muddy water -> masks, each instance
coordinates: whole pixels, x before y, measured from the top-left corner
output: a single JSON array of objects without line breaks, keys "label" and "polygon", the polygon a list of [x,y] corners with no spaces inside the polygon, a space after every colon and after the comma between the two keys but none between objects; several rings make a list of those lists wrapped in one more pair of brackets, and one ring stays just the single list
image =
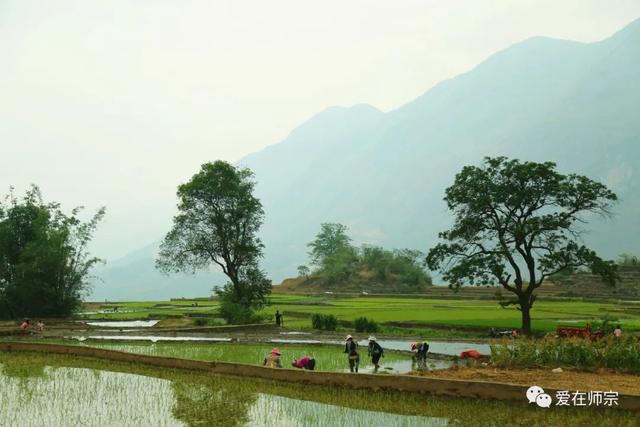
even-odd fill
[{"label": "muddy water", "polygon": [[160,321],[158,320],[136,320],[132,321],[96,321],[86,322],[87,325],[99,327],[126,328],[135,327],[152,327]]},{"label": "muddy water", "polygon": [[[490,346],[487,344],[480,344],[465,342],[455,342],[429,341],[430,346],[429,351],[433,353],[453,356],[458,355],[464,350],[474,349],[483,354],[490,355]],[[344,345],[344,341],[330,340],[296,339],[285,339],[279,338],[269,340],[269,342],[285,344],[319,344]],[[407,351],[411,350],[412,341],[382,340],[377,341],[384,349],[392,350]],[[369,345],[367,340],[362,340],[358,342],[361,348],[365,348]]]},{"label": "muddy water", "polygon": [[[487,344],[480,344],[465,342],[453,342],[433,341],[429,341],[429,352],[448,355],[458,355],[463,351],[471,349],[475,349],[482,354],[490,355],[490,346]],[[401,341],[382,340],[378,341],[383,348],[398,350],[410,350],[412,341]],[[360,341],[360,345],[367,345],[368,341]]]},{"label": "muddy water", "polygon": [[167,336],[120,335],[119,335],[91,335],[87,336],[74,336],[70,338],[80,341],[84,341],[88,339],[95,340],[102,340],[109,341],[107,340],[128,341],[148,341],[152,342],[169,341],[188,341],[211,342],[231,342],[232,338],[208,337],[195,337],[183,336],[179,337]]},{"label": "muddy water", "polygon": [[[411,360],[404,360],[389,362],[385,362],[384,357],[380,362],[380,367],[377,373],[400,374],[404,374],[416,370],[416,367]],[[431,359],[427,359],[427,367],[423,370],[441,370],[450,368],[453,364],[453,361],[449,360]],[[358,369],[360,373],[376,373],[373,367],[369,365],[368,367]],[[343,372],[349,372],[349,368],[343,370]]]}]

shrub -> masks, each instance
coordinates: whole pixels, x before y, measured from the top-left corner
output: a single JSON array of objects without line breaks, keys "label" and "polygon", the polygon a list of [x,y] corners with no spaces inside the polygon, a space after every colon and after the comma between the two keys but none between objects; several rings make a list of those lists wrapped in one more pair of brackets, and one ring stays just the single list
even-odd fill
[{"label": "shrub", "polygon": [[354,327],[357,332],[378,332],[380,329],[379,325],[373,320],[370,320],[365,317],[359,317],[354,320]]},{"label": "shrub", "polygon": [[270,315],[259,315],[251,308],[244,305],[221,299],[220,312],[221,317],[226,320],[230,324],[242,324],[261,323],[270,318]]},{"label": "shrub", "polygon": [[618,338],[611,336],[595,341],[582,338],[557,338],[553,336],[548,336],[543,339],[520,339],[516,341],[509,340],[491,345],[491,360],[494,365],[502,367],[518,367],[541,366],[555,367],[562,366],[588,369],[607,368],[619,371],[634,372],[640,372],[640,342],[634,337]]},{"label": "shrub", "polygon": [[599,320],[592,322],[592,329],[596,331],[601,331],[606,334],[610,334],[614,332],[615,326],[618,320],[618,318],[611,316],[607,314]]},{"label": "shrub", "polygon": [[210,318],[200,317],[194,319],[194,325],[197,326],[221,326],[225,324],[225,323],[222,319],[216,318]]},{"label": "shrub", "polygon": [[199,326],[203,326],[207,325],[207,319],[205,318],[196,318],[194,321],[194,325]]},{"label": "shrub", "polygon": [[311,318],[312,328],[320,330],[335,331],[337,327],[338,321],[335,315],[331,315],[317,314],[313,314]]}]

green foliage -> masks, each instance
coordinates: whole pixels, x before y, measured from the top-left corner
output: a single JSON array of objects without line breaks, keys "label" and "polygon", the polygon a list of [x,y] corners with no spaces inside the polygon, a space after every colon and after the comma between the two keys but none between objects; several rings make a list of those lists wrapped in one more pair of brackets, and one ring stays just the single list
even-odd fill
[{"label": "green foliage", "polygon": [[378,324],[373,320],[366,317],[359,317],[354,320],[354,327],[357,332],[379,332],[380,328]]},{"label": "green foliage", "polygon": [[248,268],[242,269],[238,284],[235,286],[230,282],[217,292],[220,300],[220,314],[228,323],[235,324],[258,323],[268,319],[264,316],[258,315],[255,311],[263,308],[267,303],[267,297],[271,292],[271,281],[265,277],[265,273],[256,266],[249,266]]},{"label": "green foliage", "polygon": [[246,324],[259,323],[263,321],[263,316],[258,315],[251,307],[236,303],[230,300],[222,300],[221,298],[220,314],[229,324]]},{"label": "green foliage", "polygon": [[491,158],[486,157],[482,167],[466,166],[456,176],[454,184],[446,189],[445,201],[456,218],[453,228],[438,234],[444,241],[428,251],[427,262],[431,270],[439,270],[453,288],[468,284],[499,283],[515,297],[501,302],[506,305],[516,304],[522,312],[522,328],[525,333],[530,333],[530,310],[535,300],[534,292],[546,278],[558,273],[583,266],[589,267],[592,272],[601,276],[608,284],[614,284],[618,278],[616,266],[612,261],[604,261],[591,250],[579,243],[577,236],[587,214],[607,215],[609,207],[618,199],[607,187],[586,177],[573,174],[563,175],[556,171],[554,163],[521,162],[503,157]]},{"label": "green foliage", "polygon": [[253,194],[255,184],[250,170],[237,168],[227,162],[218,161],[202,165],[200,172],[194,175],[189,182],[178,187],[178,215],[174,217],[173,227],[162,242],[156,266],[165,273],[185,271],[192,272],[198,269],[205,269],[214,264],[219,266],[231,281],[219,292],[222,303],[221,311],[226,320],[233,323],[254,320],[253,310],[262,308],[271,289],[271,283],[258,266],[263,246],[257,234],[265,216],[261,204]]},{"label": "green foliage", "polygon": [[392,279],[415,288],[419,288],[433,283],[430,277],[424,268],[424,254],[420,251],[408,249],[403,249],[390,251],[380,247],[366,245],[361,248],[359,262],[365,268],[375,273],[375,279],[381,282],[385,282]]},{"label": "green foliage", "polygon": [[4,202],[0,202],[0,318],[31,317],[67,317],[79,308],[83,294],[87,291],[89,274],[92,267],[102,261],[89,255],[87,247],[98,224],[104,216],[105,212],[104,208],[98,210],[88,221],[84,222],[78,217],[82,208],[76,208],[68,215],[62,212],[58,203],[44,204],[39,189],[33,185],[19,201],[13,194],[6,196]]},{"label": "green foliage", "polygon": [[612,316],[608,315],[603,316],[600,320],[593,321],[591,324],[592,330],[597,331],[601,331],[606,334],[610,334],[614,332],[616,326],[616,322],[618,322],[618,318]]},{"label": "green foliage", "polygon": [[327,258],[336,256],[337,253],[351,246],[351,239],[346,235],[347,227],[341,224],[333,223],[322,223],[320,231],[312,242],[307,245],[310,249],[309,255],[313,264],[320,267],[324,267]]},{"label": "green foliage", "polygon": [[634,337],[618,338],[611,336],[596,341],[580,338],[557,338],[553,336],[548,336],[543,339],[520,339],[491,345],[491,360],[494,365],[502,367],[528,367],[535,366],[587,368],[591,369],[606,368],[619,371],[640,372],[640,342]]},{"label": "green foliage", "polygon": [[356,272],[358,261],[358,255],[354,247],[349,246],[340,248],[323,260],[321,271],[328,285],[334,285],[349,280]]},{"label": "green foliage", "polygon": [[316,313],[312,315],[311,320],[312,326],[314,329],[331,331],[335,331],[337,327],[338,323],[336,316],[332,315],[325,315]]},{"label": "green foliage", "polygon": [[194,319],[194,325],[197,326],[221,326],[225,324],[225,323],[222,319],[218,318],[211,318],[199,317]]},{"label": "green foliage", "polygon": [[297,267],[298,275],[302,277],[308,278],[310,274],[310,270],[308,266],[304,265],[300,265]]},{"label": "green foliage", "polygon": [[[414,289],[421,289],[424,285],[431,285],[431,278],[425,270],[424,260],[424,254],[420,251],[405,249],[390,251],[376,246],[364,245],[360,249],[353,247],[350,243],[351,239],[347,234],[347,227],[341,224],[325,224],[321,224],[321,229],[315,240],[308,245],[312,250],[310,254],[312,260],[317,267],[317,271],[324,279],[327,285],[333,286],[351,281],[363,282],[366,286],[367,281],[386,284],[391,282],[402,284]],[[359,275],[364,275],[367,279],[361,279]]]}]

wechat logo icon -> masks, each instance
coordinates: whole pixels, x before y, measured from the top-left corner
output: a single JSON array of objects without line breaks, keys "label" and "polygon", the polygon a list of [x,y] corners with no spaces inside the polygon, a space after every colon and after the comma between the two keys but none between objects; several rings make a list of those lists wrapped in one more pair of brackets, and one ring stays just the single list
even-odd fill
[{"label": "wechat logo icon", "polygon": [[530,386],[526,392],[526,396],[529,402],[529,403],[533,403],[537,404],[540,408],[549,408],[552,403],[552,399],[550,395],[545,393],[541,387],[537,386]]}]

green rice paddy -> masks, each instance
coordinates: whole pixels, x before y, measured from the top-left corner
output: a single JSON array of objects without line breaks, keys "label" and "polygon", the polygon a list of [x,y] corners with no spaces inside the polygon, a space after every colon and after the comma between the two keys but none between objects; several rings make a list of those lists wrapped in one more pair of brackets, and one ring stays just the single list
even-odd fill
[{"label": "green rice paddy", "polygon": [[[277,309],[284,313],[284,324],[286,328],[311,329],[310,317],[313,313],[332,314],[342,321],[350,321],[363,316],[374,320],[391,332],[402,334],[402,329],[412,330],[433,327],[431,336],[459,336],[484,334],[489,328],[519,328],[521,324],[520,312],[514,307],[502,308],[493,300],[453,299],[434,299],[417,297],[343,297],[275,294],[271,296],[271,305],[264,310],[265,314],[273,315]],[[541,333],[555,330],[558,325],[584,325],[607,316],[620,323],[625,330],[640,330],[640,304],[628,301],[612,302],[593,302],[574,300],[549,300],[539,299],[532,310],[533,330]],[[197,315],[218,316],[217,303],[213,301],[198,301],[198,307],[192,307],[193,300],[178,301],[117,303],[120,311],[113,313],[96,313],[85,316],[89,318],[120,319],[160,318],[170,316]],[[441,328],[456,328],[476,330],[475,334],[468,332],[463,333],[447,331],[439,333],[434,331]],[[401,323],[400,327],[384,326],[389,323]],[[109,303],[101,307],[110,307]]]},{"label": "green rice paddy", "polygon": [[625,411],[600,408],[541,408],[528,406],[525,400],[521,403],[508,403],[491,401],[447,398],[397,392],[360,390],[284,383],[265,380],[245,379],[209,374],[58,355],[0,353],[0,424],[14,426],[38,426],[45,425],[68,426],[171,426],[175,425],[256,426],[476,426],[508,425],[519,426],[545,426],[549,425],[576,426],[588,425],[609,426],[635,426],[639,422],[636,415]]},{"label": "green rice paddy", "polygon": [[[347,355],[343,353],[344,347],[340,345],[330,346],[295,344],[268,344],[204,343],[110,343],[95,341],[85,341],[83,345],[99,348],[148,355],[191,359],[207,361],[230,362],[258,365],[262,365],[263,360],[273,347],[278,347],[282,354],[281,359],[283,366],[290,367],[293,359],[308,355],[316,359],[316,370],[341,372],[349,369]],[[400,363],[410,367],[411,361],[410,354],[404,353],[387,351],[381,360],[382,372],[394,372],[394,369],[383,369]],[[361,347],[360,352],[361,356],[360,367],[363,372],[373,371],[373,366],[367,355],[367,347]]]}]

